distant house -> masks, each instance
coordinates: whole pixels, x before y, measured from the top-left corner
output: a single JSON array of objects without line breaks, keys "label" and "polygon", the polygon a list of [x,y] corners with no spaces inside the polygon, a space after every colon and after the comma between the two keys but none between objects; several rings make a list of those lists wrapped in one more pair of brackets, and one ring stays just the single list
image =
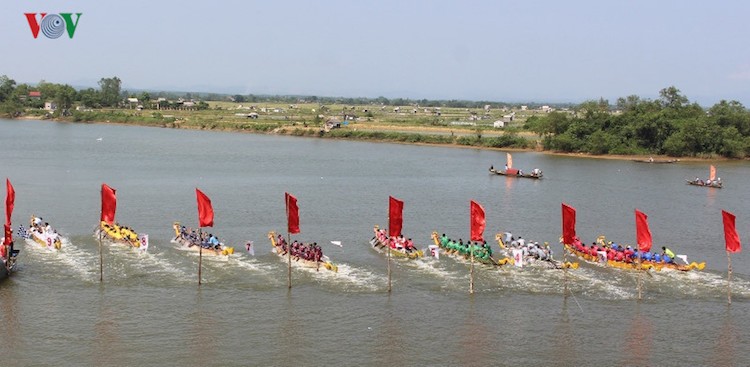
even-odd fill
[{"label": "distant house", "polygon": [[494,122],[493,125],[494,128],[501,128],[505,127],[505,122],[501,120],[498,120]]},{"label": "distant house", "polygon": [[512,112],[514,113],[504,115],[502,118],[502,121],[506,123],[509,123],[513,121],[515,114],[515,112]]},{"label": "distant house", "polygon": [[541,106],[541,111],[544,112],[550,112],[551,110],[550,106],[546,105],[542,105],[544,106]]},{"label": "distant house", "polygon": [[31,99],[40,99],[41,97],[41,92],[39,91],[31,91],[28,93],[28,97]]},{"label": "distant house", "polygon": [[127,98],[127,102],[130,103],[138,103],[138,99],[133,97],[129,97],[131,98]]},{"label": "distant house", "polygon": [[522,105],[521,108],[522,111],[524,111],[528,110],[528,106],[524,105]]},{"label": "distant house", "polygon": [[58,108],[57,107],[56,103],[52,102],[45,102],[44,109],[48,111],[54,111]]}]

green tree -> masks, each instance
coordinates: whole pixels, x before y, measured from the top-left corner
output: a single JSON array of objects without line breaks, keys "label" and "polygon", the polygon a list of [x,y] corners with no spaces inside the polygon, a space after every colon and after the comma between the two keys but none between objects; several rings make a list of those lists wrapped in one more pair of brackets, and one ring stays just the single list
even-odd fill
[{"label": "green tree", "polygon": [[680,94],[680,90],[673,86],[662,89],[659,93],[661,102],[664,107],[674,109],[678,109],[687,105],[690,101],[686,97]]},{"label": "green tree", "polygon": [[0,102],[3,102],[12,97],[15,89],[16,82],[12,79],[8,78],[5,74],[0,77]]},{"label": "green tree", "polygon": [[101,91],[101,105],[109,107],[115,107],[120,104],[121,99],[120,95],[121,91],[121,81],[117,76],[110,78],[104,78],[100,79],[99,84]]}]

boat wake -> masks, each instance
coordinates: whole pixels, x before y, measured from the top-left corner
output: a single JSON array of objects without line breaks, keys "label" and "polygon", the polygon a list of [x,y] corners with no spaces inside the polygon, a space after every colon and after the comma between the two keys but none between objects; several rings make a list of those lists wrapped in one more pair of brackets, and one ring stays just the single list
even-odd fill
[{"label": "boat wake", "polygon": [[326,270],[317,270],[312,268],[300,267],[298,269],[308,274],[312,274],[316,280],[328,284],[335,284],[342,285],[345,291],[376,291],[382,289],[385,284],[382,276],[379,276],[367,270],[355,267],[345,264],[338,264],[338,271],[334,272]]},{"label": "boat wake", "polygon": [[128,255],[137,258],[134,267],[140,270],[144,273],[171,277],[174,281],[183,281],[189,279],[192,275],[188,275],[185,271],[177,267],[172,263],[162,258],[160,254],[156,254],[148,252],[130,250]]},{"label": "boat wake", "polygon": [[85,281],[98,281],[98,275],[95,264],[98,260],[96,254],[85,251],[72,244],[69,239],[65,237],[61,237],[62,246],[60,250],[51,249],[47,247],[42,247],[31,239],[25,239],[26,250],[30,253],[43,259],[44,263],[58,265],[72,272]]},{"label": "boat wake", "polygon": [[446,279],[452,279],[457,276],[457,272],[446,269],[445,264],[440,262],[442,261],[431,258],[420,258],[415,260],[407,262],[405,265],[416,269],[422,272],[439,278]]}]

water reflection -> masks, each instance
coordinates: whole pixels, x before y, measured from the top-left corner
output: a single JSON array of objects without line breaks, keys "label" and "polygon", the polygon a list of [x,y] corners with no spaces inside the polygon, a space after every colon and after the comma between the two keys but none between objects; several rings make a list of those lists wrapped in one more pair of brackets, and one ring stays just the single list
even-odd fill
[{"label": "water reflection", "polygon": [[204,302],[201,288],[197,289],[195,305],[192,312],[188,314],[189,332],[188,350],[190,351],[190,356],[195,365],[201,366],[214,364],[217,360],[217,343],[218,337],[215,333],[215,325],[216,319],[212,308],[210,302]]},{"label": "water reflection", "polygon": [[736,365],[735,357],[737,353],[735,349],[739,337],[734,322],[731,311],[731,307],[727,307],[723,322],[721,326],[711,358],[705,361],[705,365],[724,366],[732,366]]},{"label": "water reflection", "polygon": [[653,331],[652,320],[647,315],[642,312],[638,304],[636,309],[625,339],[625,347],[622,353],[621,366],[646,366],[651,365],[650,361],[651,357],[651,347],[653,343]]},{"label": "water reflection", "polygon": [[3,359],[18,360],[13,357],[16,351],[22,350],[23,344],[21,337],[21,330],[20,330],[18,298],[15,285],[7,285],[8,280],[0,293],[0,309],[3,310],[2,315],[3,331],[1,339],[2,341],[0,349],[2,352]]},{"label": "water reflection", "polygon": [[573,322],[570,318],[570,314],[568,308],[568,297],[565,297],[563,301],[563,306],[554,329],[554,350],[553,355],[560,359],[558,365],[565,366],[576,366],[578,359],[576,347],[580,344],[574,341],[579,340],[574,334]]},{"label": "water reflection", "polygon": [[308,348],[311,341],[305,339],[302,333],[305,327],[301,323],[302,321],[297,314],[295,306],[295,299],[292,291],[288,291],[283,311],[279,313],[281,325],[278,343],[280,363],[282,365],[294,365],[302,361],[310,360],[308,355],[304,351]]},{"label": "water reflection", "polygon": [[93,357],[93,365],[99,366],[112,365],[122,360],[122,347],[121,331],[117,319],[117,314],[108,303],[108,299],[103,285],[100,285],[99,292],[99,307],[96,321],[94,326],[95,334],[95,340],[92,351]]},{"label": "water reflection", "polygon": [[[377,335],[377,342],[374,344],[376,348],[375,355],[379,355],[382,357],[378,361],[378,365],[393,366],[403,365],[406,355],[405,347],[408,342],[403,333],[403,321],[393,305],[390,296],[387,301]],[[385,353],[380,353],[376,351],[388,351]]]},{"label": "water reflection", "polygon": [[492,360],[490,353],[498,347],[494,342],[492,344],[487,328],[483,322],[484,316],[480,314],[476,311],[476,301],[474,296],[471,296],[469,301],[468,308],[464,314],[465,318],[459,331],[458,359],[461,365],[477,366],[494,365],[498,362]]}]

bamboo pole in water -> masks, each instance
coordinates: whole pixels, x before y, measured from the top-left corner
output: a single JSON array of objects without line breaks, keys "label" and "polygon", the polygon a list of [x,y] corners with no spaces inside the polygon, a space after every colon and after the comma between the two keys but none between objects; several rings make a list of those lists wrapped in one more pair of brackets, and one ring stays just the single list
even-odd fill
[{"label": "bamboo pole in water", "polygon": [[102,243],[102,233],[101,224],[100,224],[98,240],[99,249],[100,261],[100,282],[103,282],[103,262]]},{"label": "bamboo pole in water", "polygon": [[638,258],[637,267],[638,273],[637,282],[638,300],[642,300],[642,271],[643,273],[642,264],[642,252],[639,248],[638,251]]},{"label": "bamboo pole in water", "polygon": [[[390,293],[392,289],[391,266],[391,249],[390,244],[387,244],[388,250],[387,262],[388,282],[388,286],[387,291]],[[389,240],[390,242],[390,237]]]},{"label": "bamboo pole in water", "polygon": [[727,285],[728,299],[728,304],[731,305],[731,280],[732,274],[731,259],[729,251],[727,251],[728,267],[728,281]]},{"label": "bamboo pole in water", "polygon": [[470,251],[470,294],[474,294],[474,247],[471,243],[471,241],[469,241]]},{"label": "bamboo pole in water", "polygon": [[[203,243],[199,244],[199,259],[198,278],[198,284],[200,287],[202,280],[201,282],[202,274],[202,248],[203,248],[202,244]],[[200,232],[200,227],[199,229],[199,234]]]},{"label": "bamboo pole in water", "polygon": [[568,278],[567,259],[567,249],[565,248],[565,244],[563,244],[563,261],[564,281],[564,298],[568,298]]},{"label": "bamboo pole in water", "polygon": [[292,281],[291,277],[292,273],[291,268],[291,245],[290,234],[291,233],[287,232],[287,242],[286,247],[288,262],[288,289],[292,289]]}]

